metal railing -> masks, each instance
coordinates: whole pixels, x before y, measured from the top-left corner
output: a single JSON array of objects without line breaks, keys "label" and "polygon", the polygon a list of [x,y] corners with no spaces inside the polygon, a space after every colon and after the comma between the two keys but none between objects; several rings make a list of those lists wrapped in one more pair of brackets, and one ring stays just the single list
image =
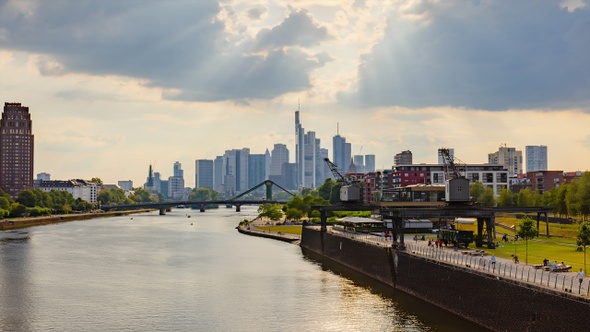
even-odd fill
[{"label": "metal railing", "polygon": [[518,263],[497,261],[493,264],[489,256],[479,256],[471,255],[458,251],[451,251],[444,249],[431,246],[418,245],[413,243],[406,243],[406,249],[410,253],[431,259],[488,273],[497,276],[537,285],[569,293],[580,294],[578,295],[589,296],[590,292],[590,280],[586,277],[581,284],[577,275],[568,275],[563,272],[554,272],[541,269],[537,269],[532,266]]}]

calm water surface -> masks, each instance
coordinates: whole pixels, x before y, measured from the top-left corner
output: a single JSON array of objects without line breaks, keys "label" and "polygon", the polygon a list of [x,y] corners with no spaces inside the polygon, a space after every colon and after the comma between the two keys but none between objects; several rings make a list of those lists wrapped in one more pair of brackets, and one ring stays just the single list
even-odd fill
[{"label": "calm water surface", "polygon": [[225,207],[200,213],[196,210],[178,209],[163,217],[155,213],[65,223],[0,233],[0,331],[319,331],[473,331],[474,327],[453,315],[442,312],[408,297],[393,299],[371,291],[329,271],[303,256],[297,245],[243,235],[234,230],[240,220],[256,214],[256,207],[243,207],[241,214]]}]

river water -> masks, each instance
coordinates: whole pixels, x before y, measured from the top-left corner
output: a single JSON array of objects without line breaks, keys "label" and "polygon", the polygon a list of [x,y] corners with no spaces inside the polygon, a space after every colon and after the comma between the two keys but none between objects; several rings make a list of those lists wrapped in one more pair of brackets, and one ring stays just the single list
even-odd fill
[{"label": "river water", "polygon": [[157,212],[126,216],[63,223],[0,233],[0,331],[324,331],[473,331],[475,327],[455,316],[408,296],[389,297],[361,286],[322,267],[303,256],[298,245],[240,234],[234,228],[240,221],[256,214],[256,207],[242,207],[242,213],[224,207],[201,213],[196,210],[178,209],[160,217]]}]

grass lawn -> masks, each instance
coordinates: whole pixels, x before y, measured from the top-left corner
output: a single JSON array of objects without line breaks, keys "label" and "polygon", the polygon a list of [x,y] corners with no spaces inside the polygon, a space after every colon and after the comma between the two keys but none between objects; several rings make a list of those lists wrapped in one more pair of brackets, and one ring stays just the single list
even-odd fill
[{"label": "grass lawn", "polygon": [[[578,224],[569,225],[549,223],[549,231],[550,237],[546,238],[546,224],[540,221],[539,228],[539,232],[540,236],[528,241],[528,264],[542,264],[543,260],[546,258],[552,262],[557,261],[558,264],[562,262],[573,267],[571,271],[577,271],[584,266],[584,251],[577,251],[576,238]],[[498,257],[511,259],[516,252],[520,262],[524,264],[527,259],[527,246],[524,240],[520,239],[514,243],[513,239],[514,231],[518,226],[520,220],[510,215],[502,215],[496,217],[496,231],[499,235],[495,240],[501,245],[495,249],[483,249],[490,254],[493,253]],[[472,230],[476,233],[476,224],[471,225],[460,225],[458,229],[465,230]],[[510,241],[506,243],[502,242],[501,237],[504,232],[510,236]],[[587,254],[587,267],[590,267],[590,251]],[[502,227],[500,224],[508,226],[508,228]],[[532,218],[536,221],[536,216]]]},{"label": "grass lawn", "polygon": [[301,235],[302,231],[302,226],[300,225],[279,225],[277,226],[257,226],[257,228],[261,230],[265,230],[273,232],[281,232],[287,234],[292,234]]}]

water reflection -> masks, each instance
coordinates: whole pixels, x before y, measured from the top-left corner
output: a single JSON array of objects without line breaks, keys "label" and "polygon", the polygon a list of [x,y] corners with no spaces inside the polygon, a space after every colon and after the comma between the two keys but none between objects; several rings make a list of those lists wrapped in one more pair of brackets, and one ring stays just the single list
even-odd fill
[{"label": "water reflection", "polygon": [[29,287],[30,283],[28,267],[29,267],[28,260],[30,247],[28,243],[30,239],[28,231],[5,231],[0,233],[0,308],[20,308],[15,311],[9,311],[3,310],[0,316],[0,331],[31,331],[30,323],[31,317],[30,307],[31,303]]}]

